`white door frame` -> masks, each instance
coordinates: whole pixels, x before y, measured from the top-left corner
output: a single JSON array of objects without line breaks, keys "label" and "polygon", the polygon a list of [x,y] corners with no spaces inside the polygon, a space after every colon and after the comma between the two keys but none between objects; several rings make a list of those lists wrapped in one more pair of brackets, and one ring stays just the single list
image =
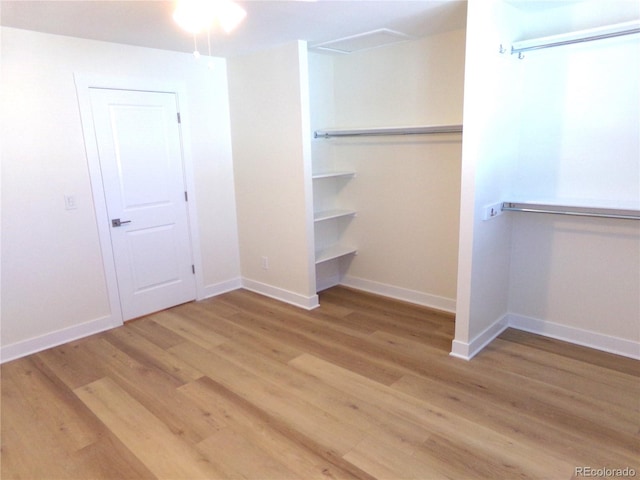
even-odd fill
[{"label": "white door frame", "polygon": [[94,206],[110,309],[111,324],[115,327],[123,324],[123,315],[121,310],[114,255],[111,242],[110,221],[108,215],[97,144],[96,145],[90,94],[90,88],[171,93],[176,95],[178,107],[181,117],[181,144],[188,201],[187,205],[191,247],[195,267],[196,299],[205,298],[202,273],[202,256],[200,247],[193,164],[190,139],[189,116],[187,109],[187,97],[185,85],[180,82],[160,81],[150,78],[112,77],[79,73],[74,73],[74,77],[80,112]]}]

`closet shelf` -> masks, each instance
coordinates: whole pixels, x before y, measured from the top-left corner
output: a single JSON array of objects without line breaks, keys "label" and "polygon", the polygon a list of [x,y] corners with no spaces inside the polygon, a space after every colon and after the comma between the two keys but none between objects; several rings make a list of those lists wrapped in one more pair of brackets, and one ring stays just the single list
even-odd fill
[{"label": "closet shelf", "polygon": [[640,33],[640,21],[632,21],[617,24],[599,27],[591,29],[572,32],[533,39],[516,42],[514,42],[511,48],[511,54],[518,53],[519,58],[523,58],[522,52],[572,44],[616,37],[620,36]]},{"label": "closet shelf", "polygon": [[328,248],[316,252],[315,259],[315,263],[318,264],[331,260],[345,256],[354,254],[358,253],[356,248],[342,245],[335,245]]},{"label": "closet shelf", "polygon": [[327,172],[321,172],[315,173],[312,175],[312,179],[316,179],[331,178],[346,176],[354,176],[356,172],[352,171],[329,171]]},{"label": "closet shelf", "polygon": [[462,133],[463,129],[462,125],[457,124],[455,125],[416,126],[394,127],[380,127],[370,128],[348,129],[318,130],[314,132],[314,138],[344,137],[361,136],[408,135],[442,134],[451,133]]},{"label": "closet shelf", "polygon": [[553,214],[589,217],[610,218],[636,220],[640,220],[640,209],[636,208],[628,208],[592,206],[581,204],[576,204],[570,205],[554,203],[522,202],[504,202],[501,210],[506,211]]},{"label": "closet shelf", "polygon": [[318,212],[314,212],[314,222],[319,222],[331,219],[334,219],[344,217],[352,216],[356,215],[356,211],[354,210],[332,209],[334,210],[330,210]]}]

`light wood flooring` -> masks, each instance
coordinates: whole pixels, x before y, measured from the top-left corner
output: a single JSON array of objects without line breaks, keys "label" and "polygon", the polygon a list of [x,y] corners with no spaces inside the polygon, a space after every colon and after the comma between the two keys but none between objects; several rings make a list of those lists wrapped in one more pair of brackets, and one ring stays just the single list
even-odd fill
[{"label": "light wood flooring", "polygon": [[341,288],[332,288],[321,295],[321,308],[307,312],[240,289],[206,301],[187,304],[128,323],[122,327],[2,365],[1,479],[301,479],[557,479],[582,478],[578,468],[632,468],[640,478],[640,362],[508,329],[471,363],[448,356],[455,326],[453,318],[419,307]]}]

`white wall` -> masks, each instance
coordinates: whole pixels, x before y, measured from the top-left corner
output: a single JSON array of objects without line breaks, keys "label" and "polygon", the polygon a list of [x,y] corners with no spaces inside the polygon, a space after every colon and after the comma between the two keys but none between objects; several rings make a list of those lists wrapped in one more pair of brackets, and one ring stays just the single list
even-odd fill
[{"label": "white wall", "polygon": [[[637,34],[618,38],[530,52],[520,62],[522,91],[519,98],[522,108],[519,158],[513,173],[512,194],[515,199],[529,200],[548,199],[555,202],[640,208],[640,40]],[[545,332],[620,353],[640,355],[640,226],[638,221],[514,215],[512,255],[510,309],[521,327]],[[609,23],[599,3],[584,2],[557,11],[574,24],[579,18],[584,29]],[[615,22],[640,18],[640,5],[636,2],[619,2],[616,14],[626,13],[626,17],[616,17]]]},{"label": "white wall", "polygon": [[499,43],[508,48],[513,41],[528,39],[530,35],[549,35],[640,18],[640,4],[619,0],[615,14],[603,11],[603,2],[556,2],[552,4],[499,1],[469,1],[465,95],[465,132],[463,150],[461,224],[456,331],[452,354],[469,359],[507,325],[630,356],[640,357],[640,227],[633,221],[602,220],[510,213],[482,222],[482,208],[489,203],[511,200],[577,203],[606,206],[640,204],[639,71],[640,50],[637,35],[527,53],[522,61],[511,55],[496,54]]},{"label": "white wall", "polygon": [[[349,264],[342,283],[451,311],[455,309],[461,142],[461,134],[431,136],[347,138],[315,141],[314,163],[332,163],[335,169],[356,170],[357,176],[337,191],[337,204],[357,210],[357,216],[346,227],[344,243],[357,246],[358,253]],[[330,124],[318,125],[313,128],[462,124],[465,41],[465,30],[457,30],[416,40],[347,55],[332,57],[333,84],[331,88],[333,113],[325,118]]]},{"label": "white wall", "polygon": [[[186,54],[91,41],[2,27],[2,352],[20,352],[21,346],[39,345],[43,348],[50,342],[62,342],[73,336],[91,333],[92,324],[110,315],[75,87],[74,73],[180,82],[186,86],[190,116],[192,150],[202,257],[202,291],[211,294],[239,284],[239,274],[232,163],[231,159],[225,61],[217,58],[213,72]],[[78,206],[77,210],[64,210],[64,194],[74,194]]]},{"label": "white wall", "polygon": [[[252,54],[231,58],[228,63],[234,164],[242,274],[245,287],[306,308],[317,306],[313,268],[313,229],[311,211],[311,168],[307,58],[306,43],[295,42]],[[263,258],[268,258],[268,268],[263,268]]]},{"label": "white wall", "polygon": [[510,189],[510,165],[517,154],[518,130],[516,102],[503,99],[517,97],[517,73],[507,58],[499,53],[499,47],[513,27],[514,9],[495,2],[478,2],[470,1],[468,7],[464,102],[464,138],[463,142],[459,258],[455,341],[451,353],[464,358],[470,358],[503,328],[508,310],[508,289],[510,265],[511,224],[509,218],[503,215],[488,221],[483,220],[484,206],[502,201]]},{"label": "white wall", "polygon": [[462,118],[465,45],[465,30],[457,30],[346,55],[334,56],[335,68],[335,120],[338,127],[351,127],[450,124],[460,123]]},{"label": "white wall", "polygon": [[520,62],[522,90],[518,101],[522,104],[520,155],[514,173],[512,190],[515,196],[531,199],[539,198],[572,201],[583,199],[587,201],[606,202],[614,200],[639,204],[640,164],[637,154],[640,150],[639,109],[640,48],[637,36],[627,36],[617,38],[531,52]]}]

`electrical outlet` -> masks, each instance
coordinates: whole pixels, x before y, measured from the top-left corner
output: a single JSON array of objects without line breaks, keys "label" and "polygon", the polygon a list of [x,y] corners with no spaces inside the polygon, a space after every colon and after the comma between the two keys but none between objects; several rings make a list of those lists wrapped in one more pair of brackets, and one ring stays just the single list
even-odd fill
[{"label": "electrical outlet", "polygon": [[269,261],[268,257],[264,256],[261,259],[261,265],[262,269],[267,270],[269,269]]},{"label": "electrical outlet", "polygon": [[73,195],[64,195],[65,205],[65,209],[68,210],[77,209],[77,205],[75,196]]},{"label": "electrical outlet", "polygon": [[483,220],[489,220],[498,216],[503,213],[502,208],[502,202],[498,202],[484,207]]}]

